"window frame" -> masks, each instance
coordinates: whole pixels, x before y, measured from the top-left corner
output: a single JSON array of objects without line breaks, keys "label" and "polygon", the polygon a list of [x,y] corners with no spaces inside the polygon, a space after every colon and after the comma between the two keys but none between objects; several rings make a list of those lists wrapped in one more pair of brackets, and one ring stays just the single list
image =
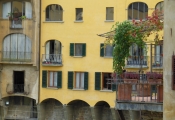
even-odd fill
[{"label": "window frame", "polygon": [[[85,57],[86,55],[86,43],[70,43],[70,56],[77,57]],[[79,48],[76,48],[76,45],[81,45],[81,55],[77,55],[76,52],[76,50]]]},{"label": "window frame", "polygon": [[[75,8],[75,21],[83,21],[83,8]],[[77,16],[79,15],[81,19],[78,19]]]},{"label": "window frame", "polygon": [[[159,2],[156,4],[156,6],[155,6],[155,10],[164,11],[164,1]],[[160,9],[157,9],[158,5],[160,5]],[[163,5],[163,6],[162,5]],[[162,8],[161,8],[162,7]]]},{"label": "window frame", "polygon": [[[55,79],[54,76],[55,78],[54,74],[57,74],[58,71],[47,71],[48,76],[47,74],[48,78],[48,81],[47,79],[48,84],[48,88],[49,87],[57,88],[58,84],[57,86],[58,82],[57,84],[58,80],[58,74]],[[53,79],[52,83],[54,84],[52,85],[50,85],[50,73],[53,72],[53,78],[51,79]],[[56,82],[56,85],[54,85],[55,83]],[[56,80],[57,81],[55,81],[55,80]]]},{"label": "window frame", "polygon": [[[106,21],[114,21],[114,7],[106,7]],[[108,12],[109,14],[108,10],[109,11],[112,10],[112,19],[109,19],[109,15]]]},{"label": "window frame", "polygon": [[[111,76],[111,78],[106,78],[106,79],[111,79],[111,80],[108,81],[108,80],[107,80],[108,83],[109,81],[111,82],[111,84],[108,85],[107,83],[105,84],[105,74],[108,74],[109,75],[109,74],[112,74],[112,72],[102,72],[102,79],[101,79],[101,82],[102,84],[101,84],[101,90],[112,90],[112,76],[110,75]],[[105,88],[105,85],[106,85],[106,88]],[[109,77],[109,76],[108,77]]]},{"label": "window frame", "polygon": [[[114,46],[112,45],[106,45],[105,47],[104,43],[101,43],[100,46],[100,56],[103,57],[109,58],[113,58],[113,54]],[[111,54],[110,52],[111,56],[107,56],[106,53],[107,50],[106,49],[107,46],[110,46],[110,49],[112,49],[112,53]]]},{"label": "window frame", "polygon": [[[75,71],[74,74],[75,74],[74,81],[74,89],[84,89],[84,85],[85,79],[84,80],[85,73],[86,72],[81,72],[83,71],[79,72],[81,71]],[[77,88],[77,74],[78,72],[80,74],[79,79],[79,83],[78,84],[79,84]],[[81,86],[82,84],[81,82],[83,81],[83,87]],[[83,74],[83,78],[82,78],[82,74]],[[82,80],[80,79],[84,79]]]}]

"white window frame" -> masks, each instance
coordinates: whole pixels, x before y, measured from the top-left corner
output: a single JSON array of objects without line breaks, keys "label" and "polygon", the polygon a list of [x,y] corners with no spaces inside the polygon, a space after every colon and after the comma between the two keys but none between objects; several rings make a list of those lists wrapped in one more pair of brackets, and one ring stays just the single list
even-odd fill
[{"label": "white window frame", "polygon": [[57,82],[58,78],[57,71],[48,71],[48,87],[53,87],[57,88]]}]

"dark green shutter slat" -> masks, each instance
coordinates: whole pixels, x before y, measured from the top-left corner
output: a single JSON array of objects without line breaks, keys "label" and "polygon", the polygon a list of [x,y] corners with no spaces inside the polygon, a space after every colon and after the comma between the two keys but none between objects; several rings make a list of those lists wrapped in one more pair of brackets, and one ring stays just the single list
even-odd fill
[{"label": "dark green shutter slat", "polygon": [[84,89],[87,90],[88,90],[88,72],[85,72],[84,75]]},{"label": "dark green shutter slat", "polygon": [[57,74],[57,88],[62,88],[62,71],[58,71]]},{"label": "dark green shutter slat", "polygon": [[100,89],[101,81],[101,73],[99,72],[95,72],[95,90],[100,90],[101,88]]},{"label": "dark green shutter slat", "polygon": [[112,84],[112,91],[116,91],[116,84]]},{"label": "dark green shutter slat", "polygon": [[86,56],[86,44],[82,44],[82,56]]},{"label": "dark green shutter slat", "polygon": [[74,56],[74,43],[70,43],[70,56]]},{"label": "dark green shutter slat", "polygon": [[42,87],[45,88],[47,87],[47,71],[42,71]]},{"label": "dark green shutter slat", "polygon": [[73,89],[73,72],[70,72],[69,70],[68,75],[68,89]]},{"label": "dark green shutter slat", "polygon": [[100,44],[100,56],[103,57],[104,57],[104,44]]}]

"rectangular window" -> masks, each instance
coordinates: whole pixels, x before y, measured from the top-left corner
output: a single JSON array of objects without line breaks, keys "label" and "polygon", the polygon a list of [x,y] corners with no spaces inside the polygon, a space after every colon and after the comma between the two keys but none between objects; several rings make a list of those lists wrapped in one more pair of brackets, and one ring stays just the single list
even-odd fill
[{"label": "rectangular window", "polygon": [[70,56],[86,56],[86,44],[84,43],[70,43]]},{"label": "rectangular window", "polygon": [[106,20],[115,20],[113,18],[114,12],[114,8],[112,7],[106,7]]},{"label": "rectangular window", "polygon": [[82,44],[75,44],[75,56],[82,56]]},{"label": "rectangular window", "polygon": [[102,89],[105,90],[112,90],[112,80],[111,73],[102,73]]},{"label": "rectangular window", "polygon": [[82,21],[83,19],[83,8],[76,8],[76,21]]},{"label": "rectangular window", "polygon": [[24,75],[24,71],[13,71],[13,75],[14,79],[13,77],[14,81],[14,87],[13,85],[14,89],[14,92],[17,93],[23,93],[24,91],[24,78],[25,80]]},{"label": "rectangular window", "polygon": [[75,75],[75,88],[78,89],[84,89],[84,72],[76,72]]},{"label": "rectangular window", "polygon": [[108,57],[112,57],[113,55],[113,46],[109,45],[107,45],[104,50],[105,50],[104,53],[105,51],[105,56]]},{"label": "rectangular window", "polygon": [[48,83],[49,81],[48,86],[51,87],[57,87],[57,72],[49,71],[48,73],[49,77],[48,75],[49,79],[49,80]]}]

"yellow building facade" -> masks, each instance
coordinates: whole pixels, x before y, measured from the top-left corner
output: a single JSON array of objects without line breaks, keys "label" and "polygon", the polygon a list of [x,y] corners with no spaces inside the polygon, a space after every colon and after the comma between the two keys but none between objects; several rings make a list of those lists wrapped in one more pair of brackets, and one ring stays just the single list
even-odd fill
[{"label": "yellow building facade", "polygon": [[[83,118],[89,120],[93,119],[102,120],[118,120],[120,117],[120,111],[115,110],[116,104],[116,87],[113,80],[111,80],[113,71],[112,66],[113,62],[112,57],[113,46],[108,45],[104,48],[104,44],[105,38],[100,37],[96,34],[104,33],[111,30],[112,26],[117,22],[134,19],[144,19],[151,14],[160,0],[150,1],[152,0],[142,1],[135,1],[131,0],[123,1],[109,1],[105,0],[101,1],[82,1],[78,0],[74,1],[54,0],[51,1],[41,0],[41,18],[40,49],[40,90],[39,101],[40,105],[41,119],[52,119],[57,118],[62,119],[64,118],[69,120],[76,119],[81,119]],[[153,65],[150,61],[150,57],[145,57],[151,55],[150,50],[152,49],[149,43],[147,53],[143,53],[146,61],[143,67],[144,71],[148,72],[152,69],[151,65]],[[140,63],[135,64],[132,59],[128,62],[126,59],[126,71],[138,71],[140,68]],[[159,53],[157,61],[162,65],[162,60],[160,57],[162,48],[160,46],[156,48]],[[152,70],[154,71],[161,72],[163,67],[159,66]],[[139,50],[137,50],[137,55],[139,55]],[[133,56],[133,52],[131,50],[131,56]],[[154,47],[153,54],[156,51]]]}]

